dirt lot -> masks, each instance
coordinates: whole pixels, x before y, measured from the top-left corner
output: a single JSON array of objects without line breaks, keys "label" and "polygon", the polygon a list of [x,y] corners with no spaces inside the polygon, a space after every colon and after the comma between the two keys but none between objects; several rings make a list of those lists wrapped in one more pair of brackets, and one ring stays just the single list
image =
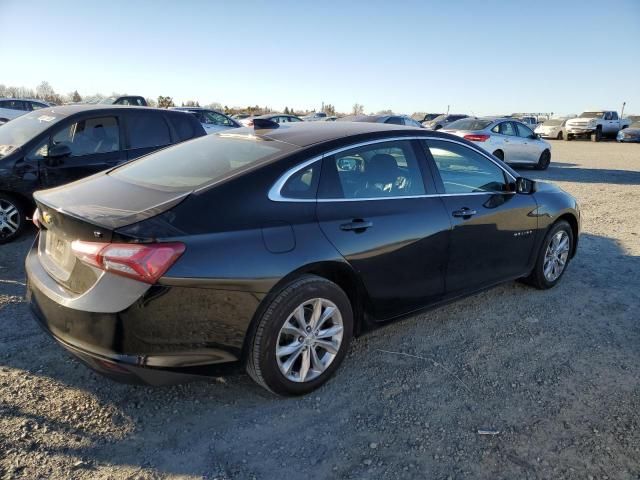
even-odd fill
[{"label": "dirt lot", "polygon": [[[437,310],[412,317],[357,339],[337,376],[318,392],[303,399],[274,398],[253,385],[246,375],[235,375],[207,382],[159,388],[120,385],[99,377],[68,356],[37,327],[25,306],[22,262],[32,236],[0,249],[0,478],[140,478],[272,479],[287,478],[431,478],[576,478],[640,478],[640,144],[553,142],[553,163],[548,172],[524,171],[524,175],[556,182],[580,200],[584,219],[580,250],[559,287],[543,293],[514,282]],[[479,435],[478,429],[494,431],[495,435]]]}]

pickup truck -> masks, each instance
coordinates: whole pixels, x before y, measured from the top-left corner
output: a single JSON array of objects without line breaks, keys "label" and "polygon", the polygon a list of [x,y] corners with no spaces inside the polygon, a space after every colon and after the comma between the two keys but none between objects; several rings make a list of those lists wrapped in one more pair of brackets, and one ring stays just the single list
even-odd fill
[{"label": "pickup truck", "polygon": [[629,126],[631,122],[629,119],[620,119],[618,115],[617,111],[602,110],[598,111],[588,111],[584,112],[576,118],[568,120],[565,127],[566,131],[564,138],[568,141],[580,137],[590,137],[592,141],[596,142],[600,141],[603,137],[610,137],[615,138],[619,131]]}]

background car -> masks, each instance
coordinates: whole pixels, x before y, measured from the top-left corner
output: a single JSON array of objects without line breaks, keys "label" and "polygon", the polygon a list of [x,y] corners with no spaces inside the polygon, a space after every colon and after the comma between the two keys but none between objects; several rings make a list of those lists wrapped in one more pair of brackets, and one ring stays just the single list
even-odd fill
[{"label": "background car", "polygon": [[618,142],[640,142],[640,120],[633,123],[628,127],[619,131],[616,138]]},{"label": "background car", "polygon": [[564,128],[568,119],[549,119],[537,125],[534,132],[539,135],[543,138],[548,138],[560,140],[564,139]]},{"label": "background car", "polygon": [[428,113],[424,115],[424,116],[419,122],[424,125],[425,122],[429,122],[442,115],[445,115],[441,113]]},{"label": "background car", "polygon": [[253,126],[253,119],[261,119],[270,120],[278,124],[283,123],[287,123],[300,122],[304,121],[299,117],[294,115],[275,113],[249,117],[240,120],[240,123],[245,126]]},{"label": "background car", "polygon": [[536,117],[530,116],[520,116],[518,117],[512,117],[514,118],[522,123],[523,123],[532,129],[535,129],[538,124],[538,121]]},{"label": "background car", "polygon": [[468,115],[462,114],[450,114],[444,115],[444,114],[438,116],[431,121],[423,122],[422,125],[425,128],[431,130],[438,130],[446,127],[451,123],[460,119],[469,117]]},{"label": "background car", "polygon": [[406,115],[392,115],[383,114],[379,115],[352,115],[339,118],[338,121],[360,122],[377,123],[382,123],[396,125],[401,125],[419,128],[423,128],[420,123]]},{"label": "background car", "polygon": [[141,106],[148,106],[145,98],[141,96],[134,96],[126,95],[128,96],[112,97],[108,97],[99,101],[98,104],[118,105]]},{"label": "background car", "polygon": [[527,126],[522,123],[510,118],[465,118],[449,124],[447,128],[441,131],[456,135],[473,142],[506,163],[512,164],[533,166],[537,169],[544,170],[548,168],[551,160],[551,147],[549,143],[541,139]]},{"label": "background car", "polygon": [[212,133],[233,128],[243,127],[239,122],[220,112],[209,109],[197,107],[173,107],[170,109],[190,113],[198,119],[207,133]]},{"label": "background car", "polygon": [[[543,290],[557,285],[576,251],[579,232],[579,213],[575,199],[555,186],[524,179],[504,164],[469,142],[450,135],[406,127],[357,122],[342,123],[308,122],[266,130],[211,135],[163,150],[86,180],[35,193],[39,235],[26,260],[30,306],[38,322],[67,349],[98,371],[118,380],[164,383],[182,379],[179,374],[212,374],[221,363],[241,362],[258,385],[281,395],[300,395],[315,390],[332,376],[346,355],[353,335],[408,313],[486,289],[495,284],[521,278]],[[544,215],[530,214],[544,204]]]},{"label": "background car", "polygon": [[19,235],[26,223],[26,217],[33,209],[32,193],[38,189],[55,187],[93,174],[175,143],[205,135],[205,131],[195,117],[187,113],[160,109],[106,105],[74,105],[42,109],[23,115],[0,127],[0,208],[5,212],[0,215],[0,243],[11,241]]},{"label": "background car", "polygon": [[307,121],[315,121],[324,120],[327,118],[327,114],[324,112],[315,112],[311,114],[303,117],[302,116],[302,120]]},{"label": "background car", "polygon": [[39,100],[24,99],[2,98],[0,100],[0,125],[1,125],[28,112],[50,106],[50,103]]}]

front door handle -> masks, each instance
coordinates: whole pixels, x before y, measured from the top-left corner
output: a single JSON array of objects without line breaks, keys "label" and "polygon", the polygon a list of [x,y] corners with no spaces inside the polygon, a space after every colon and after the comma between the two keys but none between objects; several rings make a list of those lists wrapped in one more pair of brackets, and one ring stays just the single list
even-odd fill
[{"label": "front door handle", "polygon": [[340,225],[340,229],[344,231],[354,231],[357,233],[362,232],[369,228],[373,226],[373,224],[371,221],[367,221],[360,219],[354,219],[352,222]]},{"label": "front door handle", "polygon": [[460,217],[467,218],[477,214],[477,211],[465,207],[459,210],[452,212],[453,217]]}]

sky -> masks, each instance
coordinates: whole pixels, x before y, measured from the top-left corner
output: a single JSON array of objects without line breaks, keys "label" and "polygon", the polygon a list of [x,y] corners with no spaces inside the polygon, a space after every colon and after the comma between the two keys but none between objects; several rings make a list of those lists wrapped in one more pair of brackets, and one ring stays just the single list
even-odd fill
[{"label": "sky", "polygon": [[160,95],[172,96],[176,103],[192,99],[204,104],[215,102],[230,106],[261,105],[280,110],[287,106],[299,109],[320,109],[322,102],[333,104],[340,112],[350,112],[354,103],[363,104],[367,113],[391,108],[396,113],[435,112],[468,113],[478,115],[529,112],[577,113],[590,108],[617,109],[626,101],[626,113],[640,113],[640,0],[592,1],[443,0],[205,1],[126,0],[88,1],[0,0],[0,84],[33,88],[46,79],[59,94],[78,90],[81,95],[118,92],[156,98]]}]

